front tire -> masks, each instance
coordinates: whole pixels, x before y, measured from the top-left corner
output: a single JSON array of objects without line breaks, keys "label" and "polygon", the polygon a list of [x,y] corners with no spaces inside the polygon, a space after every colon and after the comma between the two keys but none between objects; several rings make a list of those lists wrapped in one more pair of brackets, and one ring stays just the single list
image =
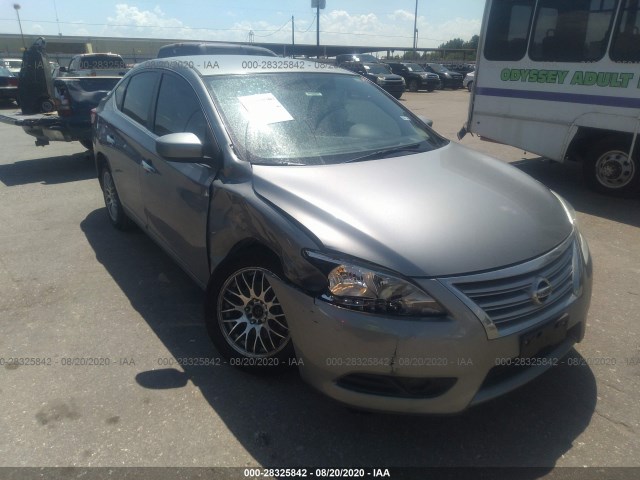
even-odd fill
[{"label": "front tire", "polygon": [[101,183],[105,205],[107,209],[108,218],[113,226],[118,229],[124,231],[129,230],[132,224],[131,221],[124,211],[114,182],[112,174],[108,166],[104,166],[101,171]]},{"label": "front tire", "polygon": [[640,164],[637,153],[629,158],[630,141],[620,137],[608,137],[595,142],[589,149],[589,153],[583,165],[585,180],[589,187],[598,192],[620,197],[631,197],[640,196]]},{"label": "front tire", "polygon": [[226,358],[231,365],[252,373],[265,374],[280,372],[288,368],[294,355],[294,351],[284,310],[269,281],[270,276],[282,277],[281,268],[277,259],[266,254],[252,253],[223,266],[215,273],[207,292],[207,298],[205,308],[205,318],[207,329],[212,341],[222,356]]},{"label": "front tire", "polygon": [[410,92],[417,92],[419,87],[417,80],[410,80],[408,84],[408,88]]}]

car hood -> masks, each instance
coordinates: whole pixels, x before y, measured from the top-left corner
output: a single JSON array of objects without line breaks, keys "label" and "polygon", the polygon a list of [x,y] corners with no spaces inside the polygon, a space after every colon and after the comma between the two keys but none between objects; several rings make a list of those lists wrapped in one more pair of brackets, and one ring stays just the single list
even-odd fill
[{"label": "car hood", "polygon": [[253,166],[255,192],[301,224],[319,239],[325,249],[339,252],[365,260],[413,277],[455,275],[493,269],[519,263],[543,254],[556,246],[572,232],[572,226],[562,205],[549,189],[512,166],[472,151],[458,144],[451,143],[445,147],[429,152],[355,163],[315,166]]}]

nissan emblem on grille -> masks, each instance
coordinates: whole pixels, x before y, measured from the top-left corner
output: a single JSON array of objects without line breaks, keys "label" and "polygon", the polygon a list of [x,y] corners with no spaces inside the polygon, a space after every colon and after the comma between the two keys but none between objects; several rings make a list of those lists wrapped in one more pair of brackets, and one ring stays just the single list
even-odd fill
[{"label": "nissan emblem on grille", "polygon": [[537,278],[532,287],[532,293],[531,297],[534,302],[539,305],[544,303],[551,294],[552,292],[552,287],[550,282],[545,278]]}]

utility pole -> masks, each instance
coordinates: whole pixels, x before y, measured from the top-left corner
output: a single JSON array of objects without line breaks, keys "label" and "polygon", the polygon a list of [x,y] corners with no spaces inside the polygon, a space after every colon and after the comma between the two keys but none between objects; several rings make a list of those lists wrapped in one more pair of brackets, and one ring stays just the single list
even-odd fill
[{"label": "utility pole", "polygon": [[418,32],[417,27],[417,20],[418,4],[418,0],[416,0],[415,6],[414,21],[414,28],[413,37],[414,41],[413,42],[414,58],[417,57],[417,47],[418,43],[417,32]]},{"label": "utility pole", "polygon": [[291,57],[294,58],[295,56],[295,20],[293,15],[292,18],[292,44]]},{"label": "utility pole", "polygon": [[320,58],[321,54],[320,45],[320,9],[326,8],[326,0],[311,0],[311,7],[316,9],[317,44],[317,58]]},{"label": "utility pole", "polygon": [[56,2],[57,1],[53,0],[54,5],[54,9],[56,16],[56,21],[58,29],[58,35],[61,36],[62,36],[62,34],[60,28],[60,24],[59,22],[57,9]]},{"label": "utility pole", "polygon": [[13,4],[13,7],[16,11],[17,16],[19,24],[20,32],[24,49],[26,50],[26,44],[24,39],[23,30],[22,32],[21,22],[19,14],[19,10],[21,7],[18,3],[14,3],[16,4]]}]

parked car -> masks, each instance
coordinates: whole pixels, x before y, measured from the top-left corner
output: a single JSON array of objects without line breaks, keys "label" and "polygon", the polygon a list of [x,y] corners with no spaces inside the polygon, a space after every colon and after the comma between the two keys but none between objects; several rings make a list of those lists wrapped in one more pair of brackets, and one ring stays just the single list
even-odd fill
[{"label": "parked car", "polygon": [[218,55],[222,54],[229,55],[277,56],[274,52],[266,48],[253,45],[245,45],[217,42],[184,42],[166,45],[160,48],[158,52],[157,58],[162,58],[180,56],[205,55]]},{"label": "parked car", "polygon": [[356,53],[352,54],[340,54],[336,56],[335,63],[337,66],[341,66],[346,62],[353,62],[376,63],[380,63],[378,59],[374,56],[370,54],[359,54]]},{"label": "parked car", "polygon": [[272,57],[216,56],[150,60],[131,70],[97,107],[94,126],[94,154],[108,220],[119,230],[137,223],[205,290],[205,324],[218,352],[232,364],[259,374],[296,365],[305,381],[341,402],[367,409],[415,413],[455,413],[521,386],[553,366],[583,338],[591,295],[592,271],[589,249],[578,228],[573,209],[565,200],[516,168],[441,137],[407,109],[358,74],[292,58],[266,68]]},{"label": "parked car", "polygon": [[455,62],[442,62],[441,64],[449,70],[462,74],[463,76],[475,70],[475,64]]},{"label": "parked car", "polygon": [[59,76],[60,66],[57,62],[49,61],[49,63],[51,70],[51,74],[52,78],[57,78],[55,77]]},{"label": "parked car", "polygon": [[67,67],[60,67],[58,73],[71,77],[98,76],[105,76],[109,77],[125,75],[127,67],[123,59],[120,55],[111,53],[88,53],[74,56]]},{"label": "parked car", "polygon": [[396,98],[400,99],[405,90],[406,84],[404,78],[398,75],[393,74],[387,64],[378,63],[344,62],[342,67],[360,74],[372,81]]},{"label": "parked car", "polygon": [[431,92],[437,88],[440,88],[440,80],[439,76],[433,73],[426,72],[420,65],[413,63],[404,63],[388,62],[387,64],[391,68],[392,72],[401,76],[405,79],[409,91],[416,92],[421,89]]},{"label": "parked car", "polygon": [[18,101],[18,77],[13,74],[9,69],[3,66],[0,66],[0,100],[11,101]]},{"label": "parked car", "polygon": [[469,93],[470,92],[472,91],[475,78],[475,71],[473,71],[465,75],[463,82],[463,86],[468,89]]},{"label": "parked car", "polygon": [[437,74],[440,77],[442,88],[458,89],[463,87],[463,75],[457,72],[451,71],[445,67],[440,64],[436,63],[427,63],[425,66],[425,70],[429,72]]},{"label": "parked car", "polygon": [[17,77],[19,73],[22,66],[22,60],[18,58],[0,58],[0,66],[3,66],[9,70],[13,74]]}]

